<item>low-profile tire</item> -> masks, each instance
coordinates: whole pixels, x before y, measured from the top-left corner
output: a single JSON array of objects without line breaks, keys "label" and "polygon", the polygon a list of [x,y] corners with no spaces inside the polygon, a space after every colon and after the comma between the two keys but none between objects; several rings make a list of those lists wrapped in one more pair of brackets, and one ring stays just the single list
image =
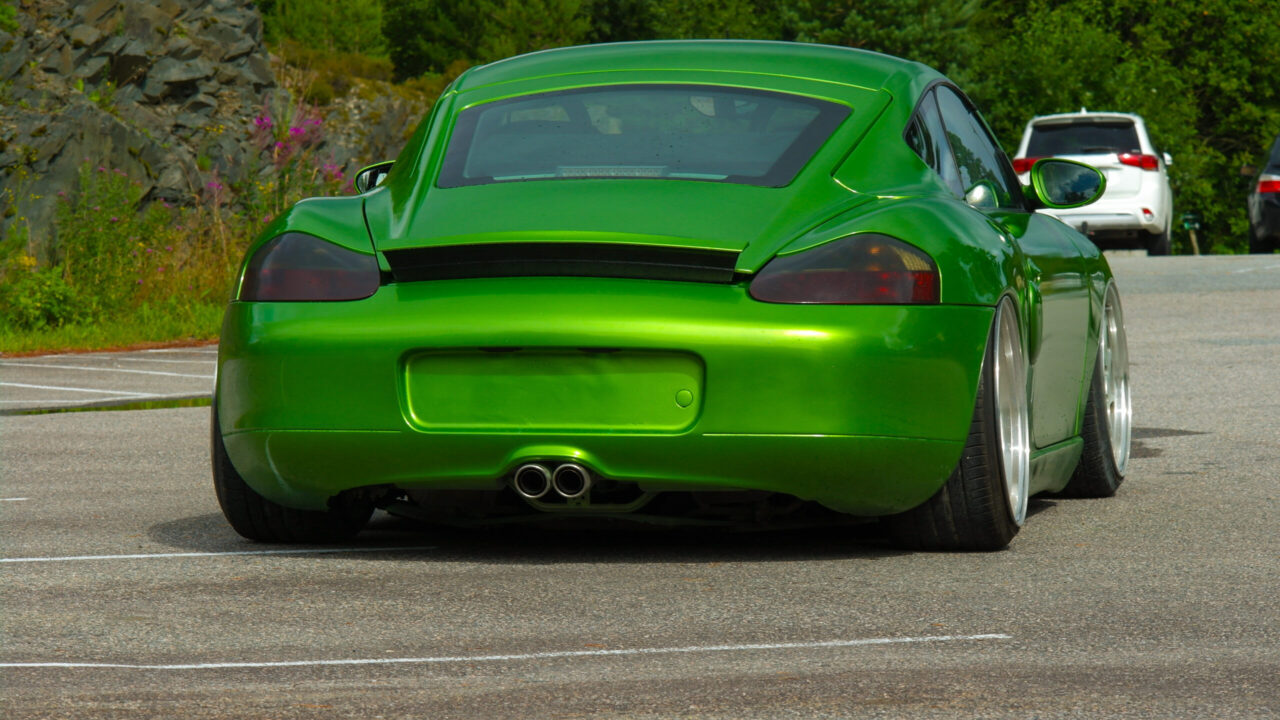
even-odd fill
[{"label": "low-profile tire", "polygon": [[1167,228],[1164,232],[1156,234],[1152,234],[1148,240],[1147,251],[1149,256],[1162,256],[1169,255],[1171,250],[1170,239],[1170,233]]},{"label": "low-profile tire", "polygon": [[1029,410],[1027,396],[1027,368],[1017,316],[1013,303],[1006,298],[997,308],[981,372],[970,430],[960,460],[943,487],[923,505],[887,519],[892,538],[899,547],[915,550],[974,551],[998,550],[1007,546],[1025,521],[1029,482]]},{"label": "low-profile tire", "polygon": [[249,539],[262,542],[323,544],[348,540],[365,526],[373,511],[373,503],[361,497],[341,495],[331,500],[329,509],[325,511],[311,511],[289,508],[266,499],[250,487],[235,469],[225,449],[215,408],[211,414],[211,458],[215,491],[224,516],[239,534]]},{"label": "low-profile tire", "polygon": [[1081,431],[1083,442],[1082,456],[1071,479],[1060,494],[1067,497],[1100,498],[1114,495],[1123,480],[1131,447],[1132,415],[1127,347],[1122,311],[1118,293],[1113,284],[1108,286],[1104,302],[1099,348],[1086,402]]},{"label": "low-profile tire", "polygon": [[1268,254],[1273,253],[1280,244],[1280,238],[1275,237],[1263,238],[1258,237],[1253,227],[1251,225],[1249,237],[1249,252],[1252,254]]}]

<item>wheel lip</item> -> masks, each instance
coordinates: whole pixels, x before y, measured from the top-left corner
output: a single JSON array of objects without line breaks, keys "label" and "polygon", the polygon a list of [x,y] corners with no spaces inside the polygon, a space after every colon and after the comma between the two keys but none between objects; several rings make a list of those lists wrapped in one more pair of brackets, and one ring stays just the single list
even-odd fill
[{"label": "wheel lip", "polygon": [[1027,365],[1016,313],[1011,302],[1007,300],[998,305],[995,326],[993,379],[997,437],[1000,455],[1000,471],[1005,491],[1010,519],[1019,527],[1026,519],[1030,480],[1030,417],[1027,388]]},{"label": "wheel lip", "polygon": [[1115,286],[1111,283],[1108,287],[1104,302],[1102,327],[1100,332],[1099,371],[1103,373],[1104,416],[1111,448],[1112,459],[1118,473],[1123,474],[1130,456],[1132,437],[1132,408],[1127,341],[1120,298]]}]

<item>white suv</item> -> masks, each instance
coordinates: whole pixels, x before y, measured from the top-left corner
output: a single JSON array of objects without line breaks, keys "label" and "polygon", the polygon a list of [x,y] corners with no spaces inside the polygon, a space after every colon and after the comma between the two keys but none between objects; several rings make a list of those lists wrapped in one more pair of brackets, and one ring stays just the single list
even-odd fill
[{"label": "white suv", "polygon": [[1013,165],[1022,183],[1027,185],[1030,169],[1036,160],[1046,157],[1060,157],[1085,163],[1100,170],[1106,178],[1105,193],[1095,203],[1080,208],[1039,211],[1055,216],[1088,236],[1100,247],[1127,247],[1146,248],[1151,255],[1168,255],[1172,212],[1172,196],[1166,169],[1173,159],[1166,153],[1158,153],[1151,143],[1142,118],[1133,114],[1082,110],[1077,113],[1037,116],[1027,124]]}]

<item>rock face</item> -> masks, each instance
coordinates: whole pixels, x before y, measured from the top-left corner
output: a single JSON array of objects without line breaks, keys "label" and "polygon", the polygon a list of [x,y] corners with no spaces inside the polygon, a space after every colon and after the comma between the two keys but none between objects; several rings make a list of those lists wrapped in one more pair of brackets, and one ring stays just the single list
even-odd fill
[{"label": "rock face", "polygon": [[[262,18],[250,0],[18,0],[17,31],[0,30],[0,237],[27,232],[29,249],[43,260],[56,240],[53,221],[58,192],[75,192],[82,163],[118,169],[144,184],[144,201],[190,202],[212,176],[234,183],[252,172],[269,172],[257,158],[261,148],[253,142],[254,119],[266,114],[281,117],[292,104],[291,96],[279,83],[262,39]],[[363,85],[366,99],[337,102],[330,113],[335,125],[321,151],[328,162],[350,172],[365,162],[393,157],[428,105],[421,98],[407,99]]]}]

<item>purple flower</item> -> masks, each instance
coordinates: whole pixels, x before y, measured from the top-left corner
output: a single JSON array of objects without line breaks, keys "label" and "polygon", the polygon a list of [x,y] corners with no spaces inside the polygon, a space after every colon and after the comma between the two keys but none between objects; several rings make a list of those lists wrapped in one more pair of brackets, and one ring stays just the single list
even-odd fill
[{"label": "purple flower", "polygon": [[97,168],[97,172],[100,173],[104,173],[108,170],[103,166],[98,166]]},{"label": "purple flower", "polygon": [[119,220],[118,216],[112,216],[109,221],[112,223],[116,223],[120,221]]},{"label": "purple flower", "polygon": [[172,246],[166,246],[165,249],[166,251],[171,252],[172,252]]},{"label": "purple flower", "polygon": [[274,127],[274,123],[272,119],[269,115],[264,114],[256,117],[254,120],[254,124],[257,128],[266,130]]},{"label": "purple flower", "polygon": [[299,137],[305,134],[306,130],[301,127],[291,127],[288,132],[291,136],[295,137]]},{"label": "purple flower", "polygon": [[148,254],[150,254],[154,252],[155,251],[151,248],[146,248],[145,251]]},{"label": "purple flower", "polygon": [[206,188],[215,192],[222,190],[224,186],[216,180],[212,180],[206,184]]}]

